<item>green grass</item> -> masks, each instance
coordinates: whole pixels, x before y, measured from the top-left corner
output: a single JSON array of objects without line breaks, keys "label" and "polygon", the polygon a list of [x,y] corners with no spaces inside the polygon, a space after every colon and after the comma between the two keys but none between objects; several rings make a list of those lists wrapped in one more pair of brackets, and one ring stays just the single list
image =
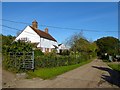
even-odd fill
[{"label": "green grass", "polygon": [[112,68],[112,69],[120,72],[120,64],[108,64],[108,66]]},{"label": "green grass", "polygon": [[58,75],[62,74],[66,72],[74,69],[83,65],[91,62],[93,60],[88,60],[84,62],[82,62],[79,64],[71,65],[67,66],[63,66],[51,68],[39,68],[39,69],[34,71],[34,72],[31,71],[27,72],[28,76],[27,78],[30,78],[39,77],[43,79],[49,79],[53,78]]}]

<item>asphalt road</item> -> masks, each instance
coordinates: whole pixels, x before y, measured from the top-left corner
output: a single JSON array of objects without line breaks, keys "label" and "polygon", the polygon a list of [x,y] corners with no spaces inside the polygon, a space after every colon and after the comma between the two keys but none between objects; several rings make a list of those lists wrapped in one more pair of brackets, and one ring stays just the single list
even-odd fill
[{"label": "asphalt road", "polygon": [[39,78],[29,79],[16,79],[14,75],[10,74],[11,79],[10,77],[9,79],[9,72],[3,71],[3,87],[21,88],[119,88],[120,86],[120,77],[118,72],[114,71],[109,67],[103,61],[99,59],[95,59],[97,60],[94,60],[90,63],[82,66],[76,69],[70,71],[58,76],[55,78],[51,80],[43,80]]}]

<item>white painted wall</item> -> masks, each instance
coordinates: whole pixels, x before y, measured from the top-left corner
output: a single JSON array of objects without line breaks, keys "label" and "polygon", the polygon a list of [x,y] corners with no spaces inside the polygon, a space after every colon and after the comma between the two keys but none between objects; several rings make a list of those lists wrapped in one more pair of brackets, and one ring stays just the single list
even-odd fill
[{"label": "white painted wall", "polygon": [[65,45],[63,44],[59,46],[58,49],[67,49]]},{"label": "white painted wall", "polygon": [[32,29],[30,26],[27,26],[23,31],[15,40],[16,41],[22,38],[28,38],[29,41],[31,41],[31,43],[36,43],[40,42],[40,36],[33,30]]},{"label": "white painted wall", "polygon": [[[38,47],[42,47],[43,48],[43,52],[45,52],[45,48],[52,48],[50,49],[54,48],[53,44],[54,45],[58,46],[58,43],[54,41],[48,39],[42,38],[40,38],[40,43],[36,46]],[[48,51],[51,52],[51,50]]]},{"label": "white painted wall", "polygon": [[59,46],[58,47],[57,52],[60,53],[60,50],[69,50],[69,48],[68,48],[63,44]]}]

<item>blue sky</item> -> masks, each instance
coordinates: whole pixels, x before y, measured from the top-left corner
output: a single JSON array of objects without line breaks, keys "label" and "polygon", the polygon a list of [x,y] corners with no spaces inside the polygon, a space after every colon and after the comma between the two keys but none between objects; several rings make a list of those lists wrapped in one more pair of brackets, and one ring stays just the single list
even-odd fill
[{"label": "blue sky", "polygon": [[[77,3],[69,2],[64,3],[62,2],[44,2],[46,3],[40,2],[31,3],[29,2],[23,2],[15,3],[9,2],[4,3],[6,2],[2,3],[2,18],[5,19],[20,22],[32,23],[33,20],[37,20],[37,21],[39,25],[39,29],[43,30],[47,27],[40,26],[43,25],[54,26],[59,27],[72,28],[76,28],[81,30],[70,30],[54,28],[48,27],[49,31],[49,32],[59,43],[64,42],[66,38],[70,37],[72,34],[77,33],[81,31],[82,28],[83,30],[83,34],[87,39],[92,40],[97,40],[97,39],[102,37],[109,36],[118,37],[118,32],[104,32],[107,31],[118,31],[118,3],[116,2],[81,2]],[[15,23],[4,21],[3,20],[3,25],[5,25],[16,28],[22,30],[26,27],[26,24]],[[13,30],[8,28],[3,27],[3,34],[7,35],[11,35],[16,36],[17,30]],[[98,32],[88,31],[84,31],[84,29],[87,30],[91,30],[100,31]]]}]

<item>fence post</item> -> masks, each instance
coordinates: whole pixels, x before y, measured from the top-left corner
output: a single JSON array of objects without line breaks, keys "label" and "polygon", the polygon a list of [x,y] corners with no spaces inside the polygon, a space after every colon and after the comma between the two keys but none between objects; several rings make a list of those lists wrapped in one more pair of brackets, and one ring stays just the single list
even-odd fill
[{"label": "fence post", "polygon": [[34,73],[34,51],[32,51],[32,67]]}]

